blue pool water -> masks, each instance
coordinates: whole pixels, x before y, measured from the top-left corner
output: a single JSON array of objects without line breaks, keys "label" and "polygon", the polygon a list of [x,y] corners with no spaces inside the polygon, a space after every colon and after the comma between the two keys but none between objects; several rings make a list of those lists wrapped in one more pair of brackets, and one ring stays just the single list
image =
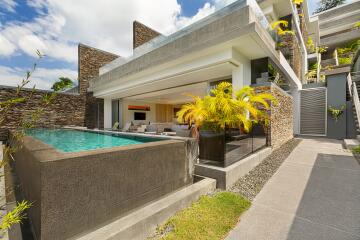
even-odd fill
[{"label": "blue pool water", "polygon": [[123,146],[135,144],[139,144],[149,142],[159,141],[163,139],[156,138],[122,135],[103,133],[92,132],[86,131],[82,131],[67,129],[31,129],[26,132],[26,134],[35,138],[63,152],[75,152],[98,149],[105,148],[109,148],[119,146]]}]

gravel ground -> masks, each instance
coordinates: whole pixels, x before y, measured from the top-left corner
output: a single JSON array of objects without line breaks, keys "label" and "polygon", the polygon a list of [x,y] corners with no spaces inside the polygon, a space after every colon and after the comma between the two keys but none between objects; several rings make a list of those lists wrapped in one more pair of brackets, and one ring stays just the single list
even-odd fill
[{"label": "gravel ground", "polygon": [[283,162],[290,154],[301,141],[300,139],[292,139],[284,144],[279,148],[275,150],[257,166],[246,175],[238,180],[230,189],[230,191],[238,193],[252,201],[255,197],[258,194],[265,184],[273,175],[278,169]]}]

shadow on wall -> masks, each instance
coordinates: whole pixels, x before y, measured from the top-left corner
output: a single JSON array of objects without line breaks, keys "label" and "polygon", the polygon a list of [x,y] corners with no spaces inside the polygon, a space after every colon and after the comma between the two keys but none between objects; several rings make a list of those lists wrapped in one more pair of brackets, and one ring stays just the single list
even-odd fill
[{"label": "shadow on wall", "polygon": [[360,239],[360,167],[357,161],[351,156],[324,154],[318,154],[314,165],[311,172],[296,213],[297,218],[294,218],[287,237],[288,240],[301,239],[303,240],[308,239],[326,240],[331,239]]}]

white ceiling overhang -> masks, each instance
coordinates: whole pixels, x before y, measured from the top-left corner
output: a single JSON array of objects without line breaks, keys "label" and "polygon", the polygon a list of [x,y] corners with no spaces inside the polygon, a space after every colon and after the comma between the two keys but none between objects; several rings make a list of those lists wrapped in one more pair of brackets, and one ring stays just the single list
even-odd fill
[{"label": "white ceiling overhang", "polygon": [[[154,91],[212,80],[231,76],[233,69],[237,67],[243,61],[239,58],[239,54],[244,57],[250,59],[255,59],[265,57],[266,53],[252,38],[252,34],[247,34],[240,37],[206,49],[201,51],[192,53],[188,55],[161,65],[155,66],[148,69],[116,80],[103,85],[93,90],[95,96],[101,98],[122,98]],[[255,29],[255,25],[252,25],[253,29]]]}]

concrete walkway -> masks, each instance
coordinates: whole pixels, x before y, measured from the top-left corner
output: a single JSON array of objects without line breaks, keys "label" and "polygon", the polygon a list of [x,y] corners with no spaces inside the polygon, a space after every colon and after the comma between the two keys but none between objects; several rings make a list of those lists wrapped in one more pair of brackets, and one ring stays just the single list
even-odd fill
[{"label": "concrete walkway", "polygon": [[352,154],[342,148],[341,141],[325,139],[304,139],[285,161],[276,173],[268,182],[254,200],[250,209],[241,217],[241,221],[226,239],[231,240],[302,240],[360,240],[360,166]]}]

